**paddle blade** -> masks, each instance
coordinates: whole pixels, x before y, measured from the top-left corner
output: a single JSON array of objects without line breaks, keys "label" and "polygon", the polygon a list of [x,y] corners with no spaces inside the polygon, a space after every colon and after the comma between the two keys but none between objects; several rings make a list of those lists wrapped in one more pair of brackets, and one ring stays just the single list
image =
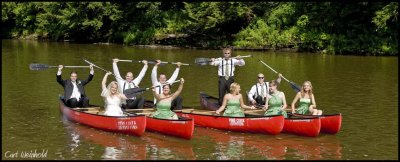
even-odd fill
[{"label": "paddle blade", "polygon": [[29,68],[31,69],[29,70],[45,70],[49,68],[49,66],[45,64],[38,64],[32,63],[34,64],[30,64]]},{"label": "paddle blade", "polygon": [[290,82],[292,89],[293,89],[297,92],[300,92],[301,90],[300,86],[299,86],[293,82]]},{"label": "paddle blade", "polygon": [[208,64],[211,60],[207,58],[196,58],[195,61],[196,64],[201,65],[208,65]]}]

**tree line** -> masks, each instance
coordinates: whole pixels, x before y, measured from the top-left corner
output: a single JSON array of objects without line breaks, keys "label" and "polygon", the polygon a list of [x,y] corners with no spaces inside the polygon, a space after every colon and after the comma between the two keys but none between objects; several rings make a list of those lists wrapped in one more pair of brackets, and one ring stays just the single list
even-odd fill
[{"label": "tree line", "polygon": [[60,41],[122,43],[128,45],[151,45],[155,44],[188,47],[219,48],[226,46],[231,46],[242,49],[271,49],[275,50],[291,48],[311,52],[333,54],[386,55],[398,55],[398,2],[266,2],[120,2],[2,2],[2,38],[34,39]]}]

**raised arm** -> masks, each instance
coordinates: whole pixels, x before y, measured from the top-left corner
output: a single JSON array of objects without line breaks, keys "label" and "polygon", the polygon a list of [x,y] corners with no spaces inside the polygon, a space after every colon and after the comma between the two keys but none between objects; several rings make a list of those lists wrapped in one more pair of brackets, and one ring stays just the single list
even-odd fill
[{"label": "raised arm", "polygon": [[152,84],[153,86],[157,84],[158,80],[157,79],[157,73],[158,65],[160,64],[159,60],[156,60],[157,62],[154,66],[152,70],[151,76]]},{"label": "raised arm", "polygon": [[226,96],[224,96],[222,104],[218,110],[216,110],[216,114],[220,114],[220,112],[224,110],[226,106],[227,100],[227,94],[224,95]]},{"label": "raised arm", "polygon": [[257,109],[253,106],[249,106],[245,105],[243,101],[243,97],[242,94],[239,94],[240,96],[239,100],[242,108],[247,109]]},{"label": "raised arm", "polygon": [[301,93],[302,92],[298,92],[294,98],[291,104],[292,113],[295,113],[295,103],[299,100]]},{"label": "raised arm", "polygon": [[160,101],[161,100],[161,96],[158,94],[156,92],[155,88],[152,88],[152,90],[153,94],[157,101]]},{"label": "raised arm", "polygon": [[147,70],[148,66],[148,64],[146,60],[143,60],[142,62],[144,65],[141,71],[137,77],[133,80],[134,84],[138,86],[143,78]]},{"label": "raised arm", "polygon": [[177,78],[179,73],[181,63],[180,65],[180,62],[178,62],[177,66],[174,72],[173,71],[173,75],[170,77],[171,78],[166,81],[169,83],[170,83],[174,82]]},{"label": "raised arm", "polygon": [[109,74],[110,76],[111,72],[107,72],[104,76],[102,80],[102,89],[103,91],[107,89],[106,82]]},{"label": "raised arm", "polygon": [[183,88],[184,80],[185,79],[181,78],[179,87],[178,87],[177,91],[173,94],[171,98],[173,98],[171,100],[175,99],[178,95],[179,97],[179,95],[181,92]]},{"label": "raised arm", "polygon": [[57,82],[62,86],[64,87],[65,85],[64,81],[62,79],[62,75],[61,77],[63,66],[64,65],[59,65],[58,67],[58,71],[56,77]]},{"label": "raised arm", "polygon": [[87,79],[83,81],[82,82],[83,86],[87,84],[92,80],[94,75],[93,64],[90,64],[90,73]]},{"label": "raised arm", "polygon": [[278,76],[279,77],[275,80],[280,84],[282,78],[282,74],[280,73],[279,72]]},{"label": "raised arm", "polygon": [[117,63],[119,60],[118,58],[114,58],[113,61],[113,72],[115,76],[115,78],[117,81],[120,88],[121,92],[123,91],[123,86],[122,88],[124,80],[120,79],[122,78],[120,75],[119,69],[118,68]]}]

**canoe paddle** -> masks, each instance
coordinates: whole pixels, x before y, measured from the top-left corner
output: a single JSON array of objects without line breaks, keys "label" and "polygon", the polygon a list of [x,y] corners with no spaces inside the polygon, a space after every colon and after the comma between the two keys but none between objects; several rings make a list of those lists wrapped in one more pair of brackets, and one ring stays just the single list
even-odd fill
[{"label": "canoe paddle", "polygon": [[[44,64],[32,63],[32,65],[31,63],[29,67],[31,71],[32,70],[46,70],[50,68],[58,68],[58,66],[50,66],[46,64]],[[65,68],[88,68],[91,66],[62,66]]]},{"label": "canoe paddle", "polygon": [[[289,82],[292,88],[293,89],[297,92],[301,91],[301,89],[298,85],[293,82],[289,81],[289,80],[282,76],[282,78],[288,82],[288,84]],[[273,69],[264,62],[261,60],[259,60],[259,61],[270,69],[277,74],[279,73]]]},{"label": "canoe paddle", "polygon": [[[141,63],[142,61],[127,60],[118,60],[121,62],[136,62]],[[171,64],[175,64],[176,66],[177,62],[161,62],[160,65]],[[149,65],[150,64],[155,64],[158,62],[154,61],[147,61]],[[185,63],[181,63],[181,65],[189,66],[189,64]]]},{"label": "canoe paddle", "polygon": [[87,60],[83,58],[82,58],[86,63],[91,64],[95,67],[101,70],[102,70],[107,73],[108,72],[109,72],[117,78],[123,80],[125,80],[121,78],[112,73],[110,72],[112,71],[108,71],[98,66]]},{"label": "canoe paddle", "polygon": [[[196,58],[195,61],[196,64],[201,65],[207,65],[210,63],[208,62],[212,62],[213,61],[209,58]],[[252,55],[247,55],[243,56],[238,56],[229,58],[229,59],[236,58],[236,59],[239,58],[243,58],[252,57]],[[216,60],[220,59],[224,59],[220,57],[221,58],[216,58]]]},{"label": "canoe paddle", "polygon": [[146,88],[133,88],[124,90],[124,92],[125,96],[129,98],[134,97],[142,93],[143,93],[143,92],[156,87],[163,86],[167,84],[171,84],[173,83],[180,82],[180,80],[177,80],[171,83],[166,83],[159,85]]}]

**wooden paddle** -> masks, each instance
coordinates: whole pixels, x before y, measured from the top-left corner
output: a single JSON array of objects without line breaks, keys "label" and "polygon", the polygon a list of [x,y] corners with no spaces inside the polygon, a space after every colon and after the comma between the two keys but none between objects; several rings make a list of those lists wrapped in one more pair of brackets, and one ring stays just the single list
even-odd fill
[{"label": "wooden paddle", "polygon": [[[32,70],[46,70],[50,68],[58,68],[58,66],[50,66],[46,64],[44,64],[32,63],[32,65],[31,63],[29,67],[31,71]],[[90,66],[62,66],[65,68],[90,68]]]},{"label": "wooden paddle", "polygon": [[[171,64],[175,64],[176,66],[177,62],[161,62],[160,65]],[[127,60],[120,60],[118,61],[125,62],[137,62],[141,63],[142,61]],[[149,65],[150,64],[155,64],[158,62],[154,61],[147,61]],[[189,66],[190,64],[185,63],[181,63],[181,65]]]},{"label": "wooden paddle", "polygon": [[[293,82],[289,81],[289,80],[282,76],[282,78],[288,82],[288,84],[289,82],[292,88],[293,89],[297,92],[301,91],[301,89],[298,85]],[[259,61],[270,69],[277,74],[279,73],[273,69],[264,62],[261,60],[259,60]]]},{"label": "wooden paddle", "polygon": [[[196,64],[201,65],[207,65],[210,63],[208,62],[212,62],[213,61],[209,58],[196,58],[195,61]],[[252,57],[252,55],[247,55],[243,56],[238,56],[229,58],[229,59],[236,58],[236,59],[239,58],[243,58]],[[224,59],[222,58],[216,58],[216,60],[219,59]]]}]

